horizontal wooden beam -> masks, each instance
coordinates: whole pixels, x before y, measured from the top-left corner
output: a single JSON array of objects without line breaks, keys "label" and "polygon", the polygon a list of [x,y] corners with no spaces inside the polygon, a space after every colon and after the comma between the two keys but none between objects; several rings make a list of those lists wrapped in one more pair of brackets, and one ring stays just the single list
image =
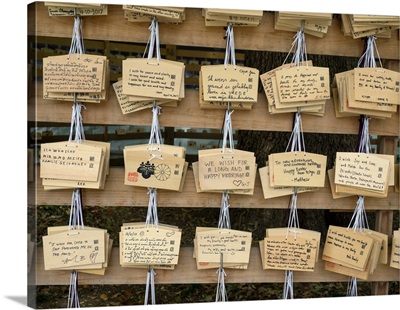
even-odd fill
[{"label": "horizontal wooden beam", "polygon": [[[196,284],[217,283],[216,269],[198,270],[193,255],[193,247],[182,247],[180,251],[179,262],[174,271],[160,270],[156,270],[155,284]],[[94,284],[109,284],[113,285],[124,284],[141,284],[145,285],[147,269],[142,269],[124,268],[119,265],[119,248],[113,248],[109,267],[107,268],[104,276],[94,275],[79,273],[79,285]],[[285,272],[282,270],[263,270],[261,262],[260,251],[258,247],[252,247],[248,269],[242,270],[224,269],[227,275],[225,279],[225,283],[283,283]],[[294,282],[348,282],[348,276],[342,275],[325,270],[325,262],[320,258],[316,264],[314,272],[294,272]],[[43,252],[39,247],[36,257],[37,261],[36,268],[36,285],[69,285],[70,271],[48,271],[44,270]],[[369,277],[368,282],[383,281],[398,281],[400,271],[385,265],[379,264],[373,275]]]},{"label": "horizontal wooden beam", "polygon": [[[147,188],[124,185],[124,167],[112,167],[106,181],[105,190],[84,189],[82,195],[82,204],[88,206],[121,206],[144,207],[148,206]],[[189,168],[182,192],[163,190],[158,190],[158,207],[207,208],[219,208],[221,204],[221,193],[196,193],[193,171]],[[350,211],[354,210],[357,200],[356,196],[337,199],[332,199],[328,181],[326,179],[325,187],[313,192],[299,194],[297,206],[300,209],[320,209]],[[230,195],[230,208],[260,208],[283,209],[288,208],[289,196],[264,200],[259,174],[257,173],[255,187],[253,195]],[[70,205],[72,190],[44,190],[40,179],[38,175],[36,181],[28,184],[28,205]],[[376,210],[398,210],[399,204],[399,194],[394,192],[394,188],[390,186],[388,196],[384,198],[377,198],[365,197],[365,209],[369,211]]]},{"label": "horizontal wooden beam", "polygon": [[[183,23],[175,25],[171,24],[160,24],[160,43],[165,44],[183,46],[196,46],[216,48],[225,48],[226,41],[224,40],[225,32],[224,27],[206,27],[204,19],[201,13],[201,8],[186,8],[186,19]],[[83,17],[83,36],[87,39],[126,42],[147,43],[149,35],[148,25],[144,23],[135,23],[127,21],[123,14],[122,5],[108,5],[108,16],[97,16]],[[274,13],[264,12],[260,25],[256,27],[235,27],[235,46],[237,50],[252,50],[282,52],[289,52],[293,39],[294,32],[280,31],[274,29]],[[330,55],[356,57],[360,57],[363,51],[364,44],[362,39],[354,39],[349,36],[344,36],[341,30],[341,20],[334,18],[324,39],[306,35],[307,49],[308,54]],[[48,11],[43,2],[34,2],[28,6],[28,35],[71,38],[73,26],[73,17],[50,17]],[[399,35],[394,35],[389,39],[379,38],[377,43],[381,59],[399,59]]]},{"label": "horizontal wooden beam", "polygon": [[[225,110],[217,110],[201,109],[199,105],[199,90],[185,89],[185,97],[177,107],[163,107],[159,118],[160,126],[171,127],[183,127],[221,129],[224,117]],[[123,115],[113,88],[111,85],[108,91],[108,100],[98,103],[85,103],[86,108],[82,113],[84,125],[94,124],[99,125],[122,125],[151,126],[151,110],[147,109]],[[272,115],[268,111],[265,93],[261,92],[258,95],[258,101],[251,110],[236,110],[232,116],[232,127],[236,130],[249,130],[290,132],[292,129],[293,113],[277,114]],[[71,119],[71,102],[43,99],[43,85],[40,81],[34,85],[37,93],[28,99],[28,121],[36,122],[55,122],[68,123]],[[325,115],[321,117],[304,114],[302,120],[304,132],[311,132],[341,134],[358,134],[359,121],[358,117],[336,118],[334,113],[333,100],[329,99],[326,104]],[[371,119],[370,124],[370,134],[374,135],[393,136],[397,137],[399,133],[399,111],[389,119]]]}]

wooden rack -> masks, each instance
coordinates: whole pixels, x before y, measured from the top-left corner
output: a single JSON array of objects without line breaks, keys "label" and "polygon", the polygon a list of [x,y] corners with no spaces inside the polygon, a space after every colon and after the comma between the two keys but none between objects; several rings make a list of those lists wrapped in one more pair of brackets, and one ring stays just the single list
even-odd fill
[{"label": "wooden rack", "polygon": [[[180,25],[160,24],[160,42],[166,45],[224,48],[223,31],[220,27],[205,27],[200,8],[187,8],[185,21]],[[108,5],[108,16],[83,18],[84,38],[94,40],[139,43],[146,43],[148,38],[147,26],[129,22],[123,18],[122,5]],[[121,206],[144,207],[148,205],[148,197],[145,190],[123,185],[123,167],[112,167],[104,190],[84,190],[84,204],[90,206],[102,206],[117,207]],[[164,107],[159,122],[165,127],[220,128],[224,114],[223,110],[200,110],[198,102],[198,90],[188,90],[178,108]],[[292,42],[292,35],[286,32],[273,30],[273,13],[264,12],[261,24],[257,27],[239,27],[235,33],[236,49],[287,52]],[[85,124],[151,126],[151,117],[143,117],[148,111],[122,115],[112,87],[109,88],[109,100],[101,103],[87,103],[84,118]],[[287,115],[272,115],[268,113],[266,99],[263,94],[259,94],[258,101],[250,111],[235,111],[233,125],[235,129],[290,132],[292,128],[292,118]],[[363,42],[343,35],[340,29],[340,20],[335,18],[325,38],[307,37],[307,52],[312,54],[359,57],[363,49]],[[50,17],[43,2],[35,2],[28,6],[28,36],[54,38],[70,38],[74,18],[62,17]],[[62,102],[42,99],[42,84],[35,82],[34,91],[28,99],[28,121],[44,123],[69,123],[71,116],[71,106]],[[184,246],[181,251],[178,267],[173,271],[160,270],[157,274],[157,283],[216,283],[215,270],[197,270],[192,256],[193,248]],[[196,193],[192,171],[188,172],[183,190],[180,194],[159,190],[159,207],[189,207],[214,208],[220,206],[220,194]],[[335,118],[332,100],[328,100],[324,117],[303,115],[303,127],[305,132],[347,134],[358,134],[358,118]],[[113,248],[111,265],[107,268],[105,276],[82,275],[79,280],[81,284],[145,284],[145,271],[122,268],[119,264],[119,248]],[[284,272],[262,270],[259,249],[253,247],[248,270],[230,270],[227,282],[249,283],[254,282],[284,282]],[[399,210],[399,195],[391,188],[387,198],[381,199],[366,197],[365,208],[376,213],[375,229],[392,236],[393,211]],[[350,211],[355,204],[354,197],[333,200],[327,179],[324,187],[317,192],[301,194],[301,199],[307,203],[299,203],[299,208]],[[373,119],[370,125],[370,133],[378,136],[378,152],[395,155],[399,133],[399,112],[390,119],[381,120]],[[43,191],[40,178],[36,175],[36,181],[28,184],[28,206],[53,205],[69,205],[71,192],[63,190]],[[253,196],[232,195],[230,200],[234,208],[287,208],[287,197],[264,200],[260,182],[258,175]],[[69,271],[44,271],[42,251],[40,247],[35,254],[36,268],[35,285],[50,285],[69,284]],[[294,280],[299,282],[345,282],[349,277],[325,271],[324,262],[320,259],[314,272],[295,272]],[[388,281],[399,281],[399,270],[381,264],[368,281],[374,282],[372,294],[388,294]],[[399,36],[395,35],[390,39],[379,39],[379,53],[388,68],[399,71]]]}]

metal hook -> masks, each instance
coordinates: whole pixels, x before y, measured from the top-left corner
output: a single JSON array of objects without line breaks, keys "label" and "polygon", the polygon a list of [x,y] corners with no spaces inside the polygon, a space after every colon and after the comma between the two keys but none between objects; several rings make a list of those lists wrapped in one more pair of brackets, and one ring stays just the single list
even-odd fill
[{"label": "metal hook", "polygon": [[223,267],[223,254],[221,251],[220,256],[220,268],[222,271]]}]

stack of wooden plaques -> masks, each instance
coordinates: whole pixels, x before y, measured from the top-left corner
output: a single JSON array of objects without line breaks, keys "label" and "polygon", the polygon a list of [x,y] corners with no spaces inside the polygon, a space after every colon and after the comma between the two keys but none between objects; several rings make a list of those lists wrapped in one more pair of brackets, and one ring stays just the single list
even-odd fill
[{"label": "stack of wooden plaques", "polygon": [[268,269],[302,271],[314,271],[315,263],[318,262],[320,238],[320,232],[296,228],[271,228],[266,230],[266,237],[259,242],[263,270]]},{"label": "stack of wooden plaques", "polygon": [[275,12],[274,28],[277,30],[282,30],[286,31],[297,32],[303,26],[304,33],[318,37],[322,38],[327,34],[328,30],[331,25],[332,21],[332,13],[316,13],[294,12]]},{"label": "stack of wooden plaques", "polygon": [[391,38],[393,30],[400,29],[400,17],[398,16],[367,15],[353,14],[341,14],[342,24],[342,31],[345,36],[351,36],[355,39],[361,38],[369,36],[375,36],[381,38]]},{"label": "stack of wooden plaques", "polygon": [[264,199],[290,195],[295,191],[298,193],[309,191],[314,191],[321,187],[324,187],[325,180],[326,160],[326,156],[317,154],[302,152],[286,152],[280,153],[270,154],[265,167],[259,169],[262,188],[263,188]]},{"label": "stack of wooden plaques", "polygon": [[94,189],[104,189],[106,177],[109,173],[110,149],[110,142],[92,141],[86,140],[79,143],[67,141],[63,142],[45,143],[41,144],[40,153],[40,175],[45,190],[58,189],[89,188]]},{"label": "stack of wooden plaques", "polygon": [[162,269],[173,270],[178,263],[182,231],[178,227],[169,225],[161,224],[155,225],[138,222],[136,223],[124,223],[119,234],[120,244],[120,263],[122,267],[139,268],[146,268],[151,267],[155,269]]},{"label": "stack of wooden plaques", "polygon": [[390,263],[390,267],[398,269],[400,269],[400,227],[398,230],[394,230],[393,232],[392,245]]},{"label": "stack of wooden plaques", "polygon": [[73,16],[77,15],[84,16],[91,16],[108,15],[108,8],[107,4],[84,3],[84,4],[80,3],[60,2],[45,2],[44,5],[48,8],[49,16]]},{"label": "stack of wooden plaques", "polygon": [[227,65],[202,65],[199,74],[199,104],[202,109],[226,109],[228,106],[233,109],[240,109],[249,110],[252,108],[253,104],[257,102],[258,90],[259,70],[254,68],[239,66],[229,64]]},{"label": "stack of wooden plaques", "polygon": [[194,242],[194,251],[193,256],[196,260],[197,269],[209,269],[222,267],[224,268],[247,269],[249,262],[252,239],[252,233],[224,228],[200,227],[196,227],[196,232]]},{"label": "stack of wooden plaques", "polygon": [[386,265],[388,261],[388,236],[384,234],[367,229],[360,231],[349,228],[334,226],[330,225],[328,230],[322,258],[325,262],[325,269],[337,273],[357,278],[364,280],[368,280],[369,275],[373,274],[379,262]]},{"label": "stack of wooden plaques", "polygon": [[193,164],[193,168],[197,192],[220,192],[227,191],[233,194],[242,194],[253,195],[257,167],[254,154],[255,153],[241,150],[232,150],[232,152],[225,152],[220,148],[215,149],[205,150],[198,150],[199,161],[194,163]]},{"label": "stack of wooden plaques", "polygon": [[173,106],[177,106],[178,102],[185,97],[184,76],[185,64],[181,62],[154,58],[149,59],[145,58],[128,58],[122,61],[123,71],[121,80],[113,84],[121,109],[124,114],[134,112],[152,106],[155,102],[158,106],[167,103]]},{"label": "stack of wooden plaques", "polygon": [[86,54],[69,54],[71,55],[50,56],[43,58],[43,98],[46,99],[66,101],[92,102],[97,103],[107,99],[107,92],[109,84],[109,65],[106,56]]},{"label": "stack of wooden plaques", "polygon": [[89,227],[79,227],[76,229],[71,229],[67,226],[58,226],[56,227],[48,227],[47,236],[43,236],[43,242],[44,264],[45,270],[74,270],[85,273],[100,275],[104,275],[110,259],[113,241],[105,229]]},{"label": "stack of wooden plaques", "polygon": [[299,194],[300,193],[313,191],[317,191],[319,187],[303,187],[281,186],[270,186],[270,175],[269,164],[267,160],[266,166],[259,168],[260,177],[264,198],[267,199],[292,195],[295,191]]},{"label": "stack of wooden plaques", "polygon": [[320,116],[324,115],[326,100],[330,98],[329,79],[329,68],[313,67],[311,60],[297,64],[293,63],[284,64],[259,76],[266,94],[268,105],[268,111],[272,114],[297,112],[299,110],[305,113]]},{"label": "stack of wooden plaques", "polygon": [[400,80],[400,73],[398,72],[383,68],[355,68],[355,69],[335,74],[332,87],[336,118],[357,116],[362,115],[366,115],[372,118],[391,118],[392,114],[397,113],[397,108],[400,103],[398,92]]},{"label": "stack of wooden plaques", "polygon": [[202,9],[202,14],[205,19],[205,26],[226,26],[230,24],[233,26],[258,26],[261,22],[263,15],[263,10],[246,10],[224,9],[212,9],[208,8],[206,9]]},{"label": "stack of wooden plaques", "polygon": [[159,7],[149,6],[127,5],[122,6],[124,13],[124,18],[131,22],[151,22],[152,19],[156,18],[158,22],[163,23],[171,23],[175,24],[182,23],[185,19],[185,8],[177,7]]},{"label": "stack of wooden plaques", "polygon": [[124,147],[124,162],[125,172],[124,185],[162,189],[177,191],[182,191],[187,172],[188,164],[185,160],[186,151],[184,147],[161,144],[156,146],[148,144],[142,145],[133,145]]},{"label": "stack of wooden plaques", "polygon": [[139,96],[135,96],[127,95],[123,93],[122,83],[122,79],[119,79],[118,81],[112,84],[114,90],[116,95],[117,100],[123,114],[128,114],[146,109],[151,108],[155,105],[153,104],[161,105],[164,107],[168,106],[171,107],[177,107],[178,103],[179,102],[175,100],[161,99],[148,98]]},{"label": "stack of wooden plaques", "polygon": [[359,195],[371,197],[382,198],[387,197],[388,191],[388,186],[395,186],[394,175],[394,155],[358,153],[346,152],[337,152],[336,157],[335,166],[328,171],[329,180],[331,187],[332,195],[334,199],[355,195]]}]

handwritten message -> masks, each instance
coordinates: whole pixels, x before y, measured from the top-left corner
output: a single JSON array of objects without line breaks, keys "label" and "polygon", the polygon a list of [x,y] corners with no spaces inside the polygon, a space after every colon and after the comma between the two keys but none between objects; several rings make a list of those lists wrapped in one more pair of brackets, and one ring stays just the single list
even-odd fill
[{"label": "handwritten message", "polygon": [[304,187],[324,187],[325,180],[326,160],[326,156],[322,155],[303,152],[287,152],[283,153],[269,154],[270,180],[270,184],[272,187],[279,186]]},{"label": "handwritten message", "polygon": [[127,228],[123,226],[121,229],[121,243],[123,247],[123,253],[122,262],[127,263],[151,265],[174,264],[178,263],[181,235],[181,231],[174,229],[169,229],[162,227],[153,227],[141,228],[140,226],[136,228],[133,227]]},{"label": "handwritten message", "polygon": [[108,13],[107,5],[103,5],[100,7],[78,7],[52,6],[48,6],[49,17],[50,16],[73,16],[77,15],[84,16],[92,16],[107,15]]},{"label": "handwritten message", "polygon": [[330,258],[341,261],[343,265],[350,266],[356,268],[365,269],[373,244],[373,239],[366,235],[354,230],[331,225],[329,227],[323,252],[324,259],[328,261]]},{"label": "handwritten message", "polygon": [[180,19],[181,15],[180,15],[179,11],[169,9],[154,7],[139,6],[133,5],[123,5],[123,9],[125,10],[129,10],[131,11],[144,13],[149,15],[156,16],[167,17],[171,19]]},{"label": "handwritten message", "polygon": [[393,233],[392,246],[391,252],[390,267],[400,269],[400,228],[399,230],[395,230]]},{"label": "handwritten message", "polygon": [[389,160],[380,157],[373,154],[337,152],[336,156],[335,175],[335,183],[338,184],[360,188],[382,192],[386,191],[388,185],[389,167]]},{"label": "handwritten message", "polygon": [[236,150],[232,153],[227,153],[223,154],[220,149],[215,149],[216,153],[212,154],[203,155],[204,153],[201,149],[199,152],[199,159],[198,163],[199,171],[199,179],[201,190],[211,190],[250,189],[254,188],[256,169],[255,158],[254,153]]},{"label": "handwritten message", "polygon": [[125,95],[123,92],[122,79],[121,81],[115,82],[113,86],[116,96],[122,112],[124,114],[132,113],[138,111],[148,108],[152,107],[155,103],[159,105],[163,104],[171,100],[164,100],[149,98],[134,96]]},{"label": "handwritten message", "polygon": [[276,79],[279,92],[279,97],[281,102],[288,102],[305,101],[326,99],[330,98],[329,68],[302,66],[295,67],[276,71]]},{"label": "handwritten message", "polygon": [[41,144],[40,171],[41,178],[49,178],[84,181],[97,181],[99,174],[102,155],[102,147],[92,145],[80,144],[72,142],[58,142],[54,143],[49,143]]},{"label": "handwritten message", "polygon": [[201,72],[204,101],[253,102],[257,102],[258,89],[259,71],[253,68],[228,65],[227,64],[226,69],[224,65],[205,65],[201,67]]},{"label": "handwritten message", "polygon": [[287,237],[283,236],[266,237],[264,240],[264,259],[265,269],[293,270],[306,271],[313,271],[315,265],[317,249],[319,245],[315,239],[302,238],[301,234],[296,234],[296,238],[292,234]]},{"label": "handwritten message", "polygon": [[43,237],[43,248],[44,254],[45,270],[61,268],[65,269],[69,267],[73,267],[85,265],[104,263],[105,261],[105,234],[104,230],[88,230],[80,229],[49,235]]},{"label": "handwritten message", "polygon": [[145,58],[128,58],[123,61],[122,79],[123,83],[123,94],[130,95],[154,98],[177,99],[181,99],[181,90],[184,67],[183,63],[172,61],[162,59],[158,60],[154,58],[149,60]]},{"label": "handwritten message", "polygon": [[[260,79],[269,105],[274,105],[275,103],[275,99],[273,86],[273,82],[274,80],[276,85],[276,78],[275,73],[279,70],[281,70],[287,68],[295,67],[297,65],[294,63],[288,63],[273,69],[260,75]],[[312,61],[309,61],[305,62],[300,63],[303,65],[312,66]]]},{"label": "handwritten message", "polygon": [[99,92],[99,94],[102,90],[104,75],[104,65],[105,61],[104,56],[83,54],[83,55],[74,54],[70,55],[52,56],[43,58],[43,86],[44,92]]},{"label": "handwritten message", "polygon": [[[286,187],[282,186],[278,187],[279,186],[272,187],[270,184],[270,175],[268,162],[266,166],[259,169],[259,173],[264,197],[266,199],[285,196],[292,195],[295,189],[294,187]],[[296,192],[299,193],[310,191],[314,191],[318,189],[317,188],[309,187],[303,187],[301,188],[296,188]]]},{"label": "handwritten message", "polygon": [[245,232],[236,230],[224,229],[217,229],[219,230],[203,231],[196,232],[197,248],[197,258],[199,262],[217,263],[221,261],[221,253],[223,256],[223,263],[249,263],[249,258],[251,246],[251,232]]},{"label": "handwritten message", "polygon": [[399,87],[400,89],[400,73],[382,68],[354,68],[355,90],[355,99],[358,100],[368,101],[382,103],[400,104]]}]

